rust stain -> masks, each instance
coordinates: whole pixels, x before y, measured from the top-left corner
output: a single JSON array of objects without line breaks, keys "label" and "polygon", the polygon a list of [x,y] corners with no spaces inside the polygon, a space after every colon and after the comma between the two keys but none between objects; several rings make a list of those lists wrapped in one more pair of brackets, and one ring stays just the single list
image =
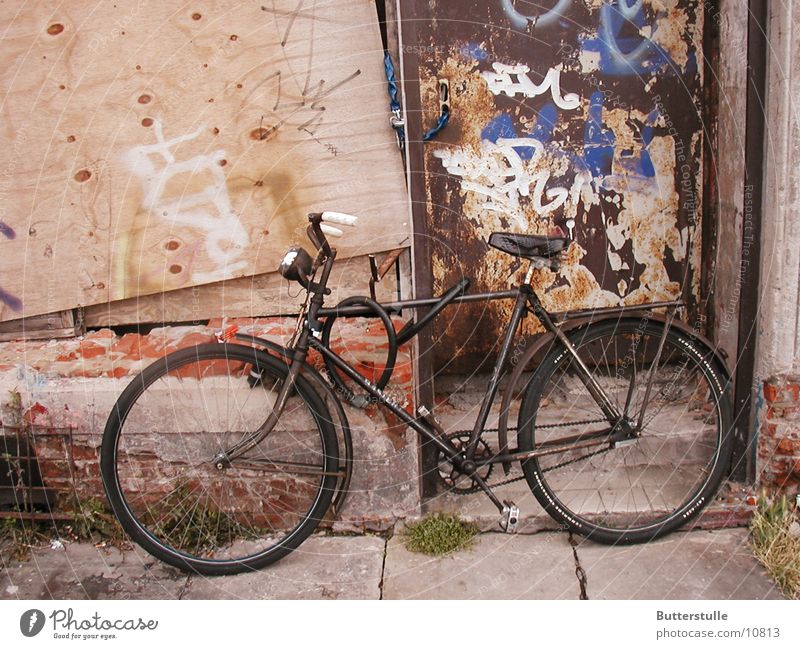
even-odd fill
[{"label": "rust stain", "polygon": [[[502,290],[515,283],[527,263],[492,249],[485,243],[493,231],[508,231],[547,234],[557,227],[569,232],[573,241],[560,271],[537,270],[533,282],[547,308],[557,311],[674,299],[681,294],[685,263],[690,262],[690,292],[697,300],[700,290],[703,134],[699,107],[702,95],[703,6],[699,0],[650,0],[618,6],[620,11],[637,17],[625,23],[638,26],[624,32],[608,18],[608,1],[592,0],[570,4],[557,28],[537,26],[536,37],[512,27],[501,5],[414,0],[418,15],[431,14],[417,31],[418,46],[426,48],[419,71],[419,90],[426,128],[434,122],[439,110],[438,79],[450,81],[451,124],[424,148],[427,231],[433,239],[432,273],[435,291],[444,290],[466,275],[474,279],[474,290]],[[436,327],[440,367],[462,354],[480,360],[495,344],[511,309],[510,301],[459,307],[459,316]],[[458,346],[470,328],[472,349]],[[528,333],[539,327],[530,317],[523,326]],[[521,70],[527,85],[514,72],[503,78],[504,70]]]}]

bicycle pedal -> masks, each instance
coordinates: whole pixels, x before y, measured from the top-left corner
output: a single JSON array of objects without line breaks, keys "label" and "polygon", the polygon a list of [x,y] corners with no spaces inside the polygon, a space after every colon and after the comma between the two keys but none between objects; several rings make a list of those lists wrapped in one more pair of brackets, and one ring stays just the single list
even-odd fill
[{"label": "bicycle pedal", "polygon": [[501,515],[500,526],[503,531],[507,533],[516,533],[519,521],[520,509],[511,501],[504,501]]}]

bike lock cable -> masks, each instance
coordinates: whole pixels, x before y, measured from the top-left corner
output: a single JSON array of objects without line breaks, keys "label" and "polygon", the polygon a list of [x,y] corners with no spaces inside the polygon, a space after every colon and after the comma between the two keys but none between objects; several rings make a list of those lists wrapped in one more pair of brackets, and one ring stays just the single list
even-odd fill
[{"label": "bike lock cable", "polygon": [[[341,301],[336,308],[351,306],[364,306],[370,309],[382,323],[386,332],[388,349],[385,367],[379,379],[374,382],[375,386],[382,390],[387,386],[394,370],[397,357],[398,346],[397,337],[392,320],[387,311],[378,303],[370,298],[363,296],[352,296]],[[358,396],[344,382],[340,375],[338,370],[329,358],[324,357],[324,362],[332,382],[352,405],[358,406],[357,402]],[[335,314],[326,317],[321,334],[321,341],[324,346],[330,349],[330,338],[333,326],[337,318]]]}]

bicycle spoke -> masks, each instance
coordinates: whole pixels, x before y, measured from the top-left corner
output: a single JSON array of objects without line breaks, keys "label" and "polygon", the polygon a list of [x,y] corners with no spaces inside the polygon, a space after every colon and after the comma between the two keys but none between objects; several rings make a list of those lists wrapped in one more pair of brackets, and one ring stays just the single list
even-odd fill
[{"label": "bicycle spoke", "polygon": [[[525,476],[534,492],[550,514],[582,534],[592,528],[607,541],[657,534],[686,520],[677,514],[707,489],[713,489],[720,478],[719,465],[722,421],[716,408],[714,386],[693,350],[672,336],[664,337],[661,323],[610,322],[588,328],[572,338],[576,352],[590,370],[596,382],[621,412],[627,412],[633,427],[643,407],[647,411],[639,437],[631,435],[609,447],[590,452],[569,449],[559,450],[558,443],[587,437],[587,421],[603,417],[599,407],[585,389],[575,385],[575,359],[554,349],[542,363],[548,379],[530,382],[520,409],[520,450],[551,448],[559,453],[540,455],[523,465]],[[695,512],[708,501],[707,496],[691,509]],[[643,404],[651,380],[652,387],[647,404]],[[537,387],[540,397],[533,396],[531,385]],[[563,425],[571,433],[558,432]],[[536,402],[540,405],[538,411],[531,410]],[[661,348],[657,366],[655,357]]]},{"label": "bicycle spoke", "polygon": [[[335,430],[323,401],[307,388],[296,387],[271,433],[248,450],[246,456],[218,469],[212,462],[221,453],[260,429],[272,410],[287,370],[250,347],[207,345],[180,352],[151,366],[132,386],[136,389],[119,410],[127,414],[116,430],[114,470],[104,467],[104,475],[118,475],[117,491],[126,504],[119,511],[125,529],[146,531],[145,548],[164,560],[184,568],[190,561],[212,562],[229,572],[240,571],[244,562],[274,560],[286,551],[285,542],[299,543],[322,519],[340,474]],[[252,387],[247,380],[249,366],[260,368],[262,380]],[[207,570],[209,564],[193,565],[193,569]],[[155,376],[146,379],[148,370]]]}]

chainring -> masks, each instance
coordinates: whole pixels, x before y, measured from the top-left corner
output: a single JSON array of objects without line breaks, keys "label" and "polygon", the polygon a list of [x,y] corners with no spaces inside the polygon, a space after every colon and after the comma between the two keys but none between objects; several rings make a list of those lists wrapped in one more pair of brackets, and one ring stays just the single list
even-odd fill
[{"label": "chainring", "polygon": [[[437,456],[437,470],[439,479],[449,491],[458,494],[468,494],[483,491],[474,479],[466,475],[456,468],[440,450]],[[458,449],[466,449],[471,434],[466,431],[458,431],[447,435],[446,439]],[[488,459],[493,455],[488,443],[480,436],[476,450],[475,459]],[[477,471],[479,477],[486,482],[492,474],[493,464],[486,464]]]}]

